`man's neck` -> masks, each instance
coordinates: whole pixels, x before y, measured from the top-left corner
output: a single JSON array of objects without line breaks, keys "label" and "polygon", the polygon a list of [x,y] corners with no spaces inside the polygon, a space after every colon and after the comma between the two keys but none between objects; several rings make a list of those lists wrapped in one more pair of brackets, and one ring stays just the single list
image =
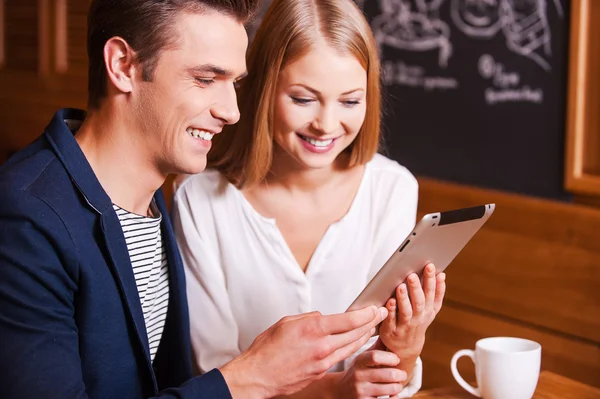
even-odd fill
[{"label": "man's neck", "polygon": [[135,133],[136,126],[131,126],[129,120],[120,116],[117,110],[108,107],[90,112],[75,137],[83,152],[102,186],[114,204],[131,212],[143,215],[148,214],[151,201],[155,192],[164,182],[166,175],[160,172],[158,167],[143,146]]}]

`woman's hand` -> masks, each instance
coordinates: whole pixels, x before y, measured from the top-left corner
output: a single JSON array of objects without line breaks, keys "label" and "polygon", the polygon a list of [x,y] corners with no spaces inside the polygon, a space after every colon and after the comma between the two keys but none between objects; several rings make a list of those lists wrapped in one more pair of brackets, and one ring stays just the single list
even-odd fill
[{"label": "woman's hand", "polygon": [[407,376],[406,372],[396,368],[401,361],[396,354],[386,351],[379,339],[369,350],[362,353],[356,357],[351,367],[344,372],[337,384],[337,392],[335,396],[338,398],[351,399],[360,399],[375,398],[388,395],[391,397],[401,392],[406,381]]},{"label": "woman's hand", "polygon": [[389,312],[388,316],[380,326],[380,338],[385,346],[399,357],[401,364],[405,362],[410,363],[416,361],[423,348],[425,340],[425,332],[441,309],[446,287],[444,273],[435,274],[435,268],[434,264],[429,264],[424,268],[423,288],[417,275],[412,273],[407,279],[408,288],[405,283],[399,285],[396,290],[396,298],[391,298],[386,305]]}]

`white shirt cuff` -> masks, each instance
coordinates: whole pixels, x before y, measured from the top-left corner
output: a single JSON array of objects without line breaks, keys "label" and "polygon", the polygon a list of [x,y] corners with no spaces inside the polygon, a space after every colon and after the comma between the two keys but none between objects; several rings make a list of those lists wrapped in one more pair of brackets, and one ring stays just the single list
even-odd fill
[{"label": "white shirt cuff", "polygon": [[416,362],[412,378],[399,394],[393,398],[407,398],[411,397],[415,394],[421,389],[422,385],[422,380],[423,368],[421,358],[419,357]]}]

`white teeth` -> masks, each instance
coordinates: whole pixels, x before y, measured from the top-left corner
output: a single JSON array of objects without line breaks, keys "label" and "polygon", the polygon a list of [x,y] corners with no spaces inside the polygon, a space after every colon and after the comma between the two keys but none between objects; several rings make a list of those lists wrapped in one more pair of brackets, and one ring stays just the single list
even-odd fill
[{"label": "white teeth", "polygon": [[305,141],[306,141],[316,147],[326,147],[332,143],[334,139],[323,140],[319,140],[312,138],[300,135],[301,138]]},{"label": "white teeth", "polygon": [[194,129],[190,127],[185,130],[193,137],[202,139],[206,141],[210,141],[213,137],[215,135],[207,131],[196,129]]},{"label": "white teeth", "polygon": [[204,139],[202,140],[210,141],[212,138],[213,136],[214,135],[206,131],[200,131],[200,138]]}]

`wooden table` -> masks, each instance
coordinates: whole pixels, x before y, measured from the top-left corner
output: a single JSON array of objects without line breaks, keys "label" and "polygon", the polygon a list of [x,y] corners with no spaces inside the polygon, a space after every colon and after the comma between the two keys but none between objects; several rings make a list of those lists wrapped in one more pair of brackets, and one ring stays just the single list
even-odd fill
[{"label": "wooden table", "polygon": [[[533,399],[600,399],[600,389],[579,382],[553,373],[548,371],[541,371],[538,383]],[[412,398],[419,399],[471,399],[476,398],[457,385],[452,387],[434,389],[426,391],[421,391]]]}]

